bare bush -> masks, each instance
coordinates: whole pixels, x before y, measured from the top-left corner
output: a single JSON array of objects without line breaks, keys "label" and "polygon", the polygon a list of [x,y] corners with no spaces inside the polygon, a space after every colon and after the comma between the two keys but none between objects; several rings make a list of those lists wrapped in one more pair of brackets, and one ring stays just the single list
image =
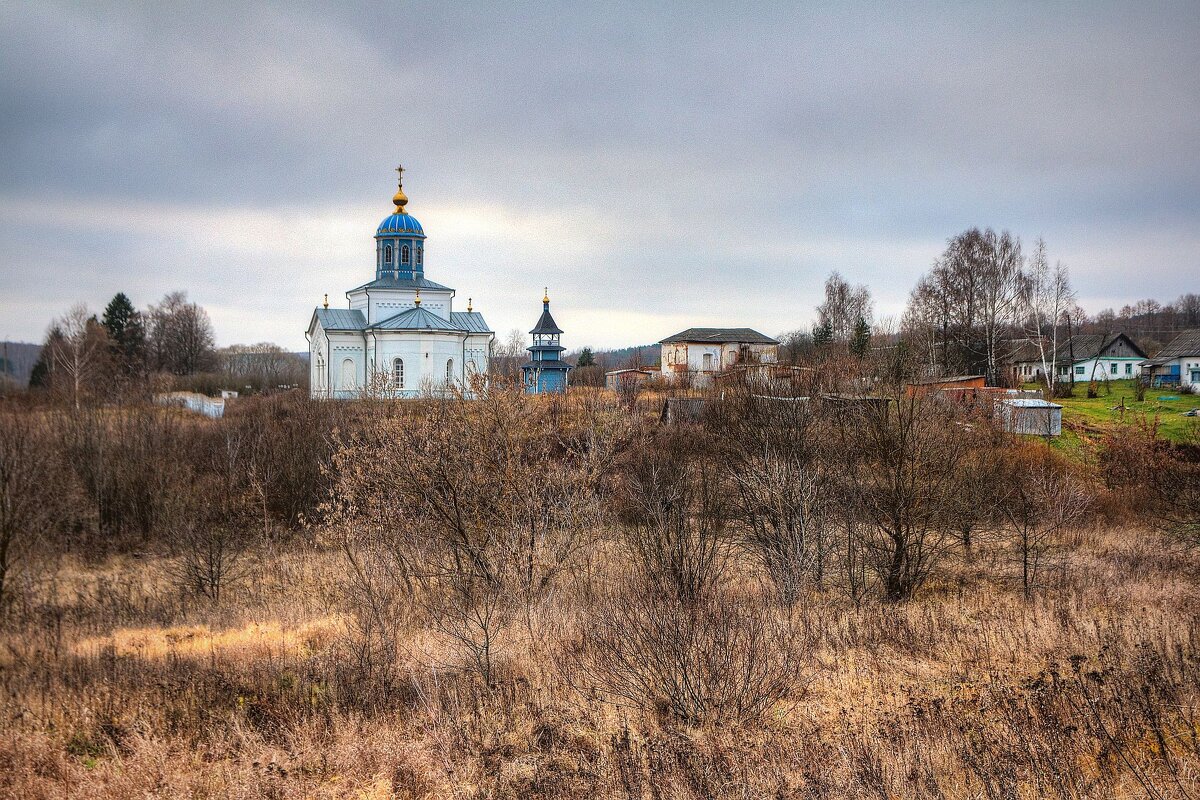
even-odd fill
[{"label": "bare bush", "polygon": [[334,458],[336,500],[330,515],[355,574],[361,619],[376,632],[387,632],[390,618],[402,618],[395,605],[419,603],[432,623],[455,642],[468,663],[490,677],[501,631],[516,614],[541,599],[582,547],[603,510],[597,498],[613,447],[613,414],[574,422],[553,418],[555,406],[511,388],[487,390],[477,402],[452,397],[399,406],[376,427],[348,439]]},{"label": "bare bush", "polygon": [[1012,560],[1018,565],[1022,590],[1027,600],[1039,585],[1054,552],[1061,547],[1061,534],[1082,517],[1089,507],[1090,496],[1083,482],[1075,475],[1072,466],[1042,446],[1018,451],[1007,458],[998,477],[1000,485],[998,503],[1006,523],[1005,530]]},{"label": "bare bush", "polygon": [[738,542],[746,553],[760,563],[786,607],[795,604],[809,585],[822,586],[833,544],[829,503],[832,486],[822,452],[818,407],[809,397],[763,397],[748,389],[728,394],[716,421],[723,440],[722,460],[731,488],[731,512],[735,522]]},{"label": "bare bush", "polygon": [[730,556],[727,530],[728,504],[723,490],[713,442],[699,432],[668,429],[644,431],[638,444],[631,448],[623,465],[618,493],[624,545],[643,575],[663,583],[681,602],[688,603],[703,595],[725,576]]},{"label": "bare bush", "polygon": [[836,415],[841,484],[840,511],[847,535],[847,573],[854,582],[859,567],[866,569],[878,583],[882,597],[891,601],[908,599],[923,585],[945,554],[956,524],[955,510],[979,488],[968,483],[960,466],[979,429],[962,418],[961,411],[951,404],[896,392],[885,401],[843,403]]},{"label": "bare bush", "polygon": [[797,699],[804,684],[808,652],[798,628],[779,615],[760,597],[735,595],[724,588],[711,587],[704,594],[685,600],[650,576],[640,574],[596,598],[577,639],[565,654],[568,677],[578,690],[688,724],[728,721],[749,722],[757,720],[779,703]]},{"label": "bare bush", "polygon": [[31,556],[56,522],[69,487],[55,484],[57,458],[49,429],[53,420],[37,413],[6,413],[0,414],[0,607],[9,600],[13,583],[21,570],[27,567]]}]

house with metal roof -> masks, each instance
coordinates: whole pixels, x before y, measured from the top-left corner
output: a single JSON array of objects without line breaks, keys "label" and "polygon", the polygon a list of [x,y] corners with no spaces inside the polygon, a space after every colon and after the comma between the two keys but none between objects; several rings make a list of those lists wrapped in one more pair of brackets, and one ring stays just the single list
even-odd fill
[{"label": "house with metal roof", "polygon": [[698,387],[708,386],[715,375],[737,365],[757,363],[774,363],[778,361],[778,341],[749,328],[690,328],[661,340],[661,374],[667,383],[685,383]]},{"label": "house with metal roof", "polygon": [[315,309],[306,332],[310,353],[310,393],[312,397],[349,399],[365,395],[408,397],[431,391],[461,390],[470,394],[473,376],[487,373],[494,334],[469,298],[466,311],[453,310],[454,289],[424,278],[424,228],[406,209],[408,201],[401,184],[393,198],[394,211],[379,224],[376,234],[376,278],[346,292],[348,308],[330,308],[327,295],[323,307]]},{"label": "house with metal roof", "polygon": [[[1058,383],[1101,381],[1138,378],[1141,373],[1141,363],[1147,356],[1140,346],[1123,332],[1111,335],[1095,334],[1078,334],[1060,341],[1053,357],[1053,363]],[[1032,348],[1027,348],[1023,361],[1014,361],[1013,372],[1021,381],[1030,382],[1042,379],[1044,365],[1033,352]]]},{"label": "house with metal roof", "polygon": [[1140,363],[1151,385],[1158,386],[1200,387],[1200,329],[1190,329],[1180,333],[1153,357]]}]

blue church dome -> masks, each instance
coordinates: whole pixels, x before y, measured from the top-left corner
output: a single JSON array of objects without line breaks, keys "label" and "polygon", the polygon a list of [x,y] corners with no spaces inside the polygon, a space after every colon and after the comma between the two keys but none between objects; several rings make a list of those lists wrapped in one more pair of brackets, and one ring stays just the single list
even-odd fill
[{"label": "blue church dome", "polygon": [[394,213],[386,217],[380,224],[375,235],[402,234],[424,235],[422,226],[416,218],[407,213]]}]

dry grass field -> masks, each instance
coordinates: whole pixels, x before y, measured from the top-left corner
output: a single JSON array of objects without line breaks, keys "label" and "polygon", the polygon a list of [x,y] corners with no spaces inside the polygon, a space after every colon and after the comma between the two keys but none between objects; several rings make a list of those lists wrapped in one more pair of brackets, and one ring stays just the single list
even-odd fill
[{"label": "dry grass field", "polygon": [[[686,725],[597,697],[571,681],[554,654],[576,638],[589,596],[582,588],[554,593],[502,633],[499,676],[490,687],[460,665],[454,647],[428,630],[411,630],[401,642],[400,682],[386,688],[364,685],[353,667],[357,640],[342,556],[321,541],[255,552],[251,571],[219,606],[180,598],[159,559],[122,556],[89,565],[65,559],[0,638],[2,701],[0,793],[11,798],[126,797],[414,798],[491,797],[698,798],[702,797],[1039,798],[1195,797],[1200,791],[1200,667],[1197,562],[1143,529],[1083,530],[1074,537],[1048,588],[1031,601],[1001,579],[985,543],[970,559],[958,558],[918,599],[902,604],[861,603],[815,593],[783,616],[800,633],[811,655],[796,690],[755,724]],[[604,573],[604,560],[584,559],[566,586],[584,586]]]},{"label": "dry grass field", "polygon": [[563,402],[500,389],[476,401],[328,404],[290,396],[243,403],[223,420],[196,420],[150,408],[3,411],[0,449],[0,797],[25,798],[708,798],[1200,798],[1200,551],[1146,523],[1161,518],[1145,484],[1196,509],[1195,465],[1133,430],[1085,465],[998,432],[968,408],[896,398],[889,406],[768,402],[731,395],[695,425],[658,425],[653,410],[601,393],[580,393]]}]

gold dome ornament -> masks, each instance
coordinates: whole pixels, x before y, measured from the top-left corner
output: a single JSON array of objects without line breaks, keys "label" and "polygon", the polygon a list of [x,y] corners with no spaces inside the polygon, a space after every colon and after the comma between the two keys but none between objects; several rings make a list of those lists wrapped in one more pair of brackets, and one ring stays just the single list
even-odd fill
[{"label": "gold dome ornament", "polygon": [[328,298],[328,294],[326,293],[324,294],[323,307],[328,310],[329,305]]},{"label": "gold dome ornament", "polygon": [[402,174],[404,169],[401,165],[396,168],[398,175],[398,189],[393,198],[393,202],[395,206],[393,214],[407,214],[405,207],[408,203],[408,199],[402,188]]},{"label": "gold dome ornament", "polygon": [[467,310],[469,314],[473,311],[472,304],[472,298],[469,297],[468,300]]},{"label": "gold dome ornament", "polygon": [[548,287],[544,287],[544,292],[543,303],[549,303],[548,291]]},{"label": "gold dome ornament", "polygon": [[415,294],[414,301],[415,307],[419,307],[421,303],[420,291],[418,287]]}]

